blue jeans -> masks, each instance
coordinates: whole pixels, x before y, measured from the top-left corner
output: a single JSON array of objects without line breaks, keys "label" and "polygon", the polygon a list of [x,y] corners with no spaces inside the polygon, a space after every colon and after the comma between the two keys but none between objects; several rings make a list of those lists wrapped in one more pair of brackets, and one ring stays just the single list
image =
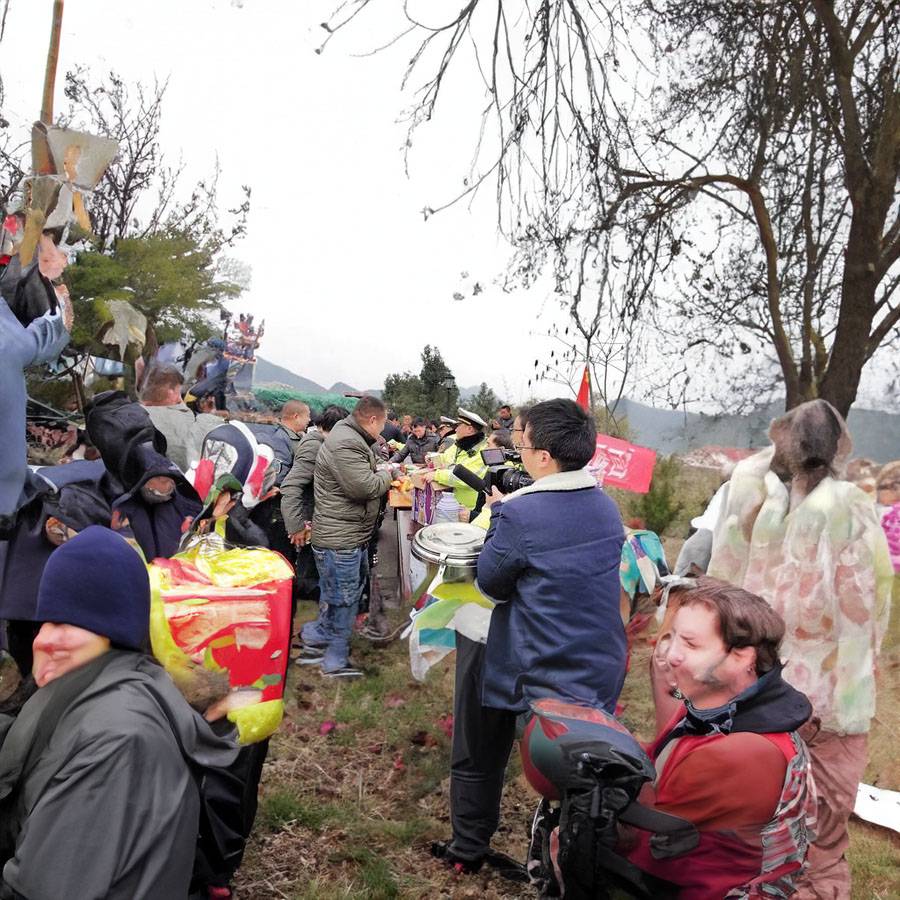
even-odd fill
[{"label": "blue jeans", "polygon": [[368,575],[368,562],[367,547],[348,550],[319,549],[313,546],[313,553],[319,576],[320,594],[320,606],[318,618],[302,627],[301,635],[304,642],[326,647],[322,667],[325,672],[333,671],[346,665],[348,661],[350,641],[359,603]]}]

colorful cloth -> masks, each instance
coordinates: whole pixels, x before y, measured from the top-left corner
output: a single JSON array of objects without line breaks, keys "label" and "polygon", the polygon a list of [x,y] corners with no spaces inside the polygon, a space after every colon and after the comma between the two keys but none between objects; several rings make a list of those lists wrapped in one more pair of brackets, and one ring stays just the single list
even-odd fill
[{"label": "colorful cloth", "polygon": [[770,469],[773,447],[739,462],[731,478],[727,501],[716,526],[709,573],[765,598],[785,621],[786,631],[781,650],[786,680],[808,696],[824,729],[842,734],[866,733],[875,710],[875,660],[887,627],[893,574],[888,545],[869,496],[851,483],[826,477],[791,510],[789,490]]},{"label": "colorful cloth", "polygon": [[420,598],[411,614],[411,621],[403,636],[409,638],[410,665],[413,676],[422,682],[428,670],[456,648],[456,632],[480,644],[486,643],[493,603],[481,593],[475,584],[469,581],[457,582],[445,582],[443,566]]},{"label": "colorful cloth", "polygon": [[887,539],[890,555],[892,565],[895,573],[900,573],[900,503],[895,503],[882,515],[881,523]]},{"label": "colorful cloth", "polygon": [[623,590],[633,599],[638,594],[651,594],[659,582],[660,577],[669,574],[664,550],[657,534],[651,531],[627,529],[620,562],[620,580]]}]

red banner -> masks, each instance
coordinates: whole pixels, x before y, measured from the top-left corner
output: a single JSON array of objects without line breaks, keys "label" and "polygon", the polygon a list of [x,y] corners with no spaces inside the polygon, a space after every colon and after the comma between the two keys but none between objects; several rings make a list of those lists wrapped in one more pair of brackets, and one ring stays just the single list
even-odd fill
[{"label": "red banner", "polygon": [[585,365],[582,379],[578,394],[575,402],[586,411],[590,411],[590,382],[589,367]]},{"label": "red banner", "polygon": [[598,435],[596,441],[596,452],[588,467],[600,484],[623,489],[638,493],[646,493],[649,489],[656,457],[656,453],[650,449],[631,444],[623,440],[605,435]]}]

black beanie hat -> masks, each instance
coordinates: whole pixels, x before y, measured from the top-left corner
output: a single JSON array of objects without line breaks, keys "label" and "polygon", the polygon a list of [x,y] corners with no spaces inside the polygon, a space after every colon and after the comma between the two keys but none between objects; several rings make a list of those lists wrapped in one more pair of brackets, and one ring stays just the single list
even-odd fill
[{"label": "black beanie hat", "polygon": [[143,560],[124,538],[107,528],[99,526],[90,526],[54,551],[47,562],[39,586],[35,619],[39,621],[73,625],[109,638],[114,645],[142,651],[148,644],[150,608],[150,588],[148,574]]}]

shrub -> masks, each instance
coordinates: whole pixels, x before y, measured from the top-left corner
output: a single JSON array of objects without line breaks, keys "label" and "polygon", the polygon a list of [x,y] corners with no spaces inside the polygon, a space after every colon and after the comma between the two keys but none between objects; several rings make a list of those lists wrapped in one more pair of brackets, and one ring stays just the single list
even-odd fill
[{"label": "shrub", "polygon": [[657,459],[649,492],[634,497],[629,504],[628,515],[641,519],[647,528],[661,536],[680,514],[683,505],[677,498],[680,467],[676,459],[671,456]]}]

